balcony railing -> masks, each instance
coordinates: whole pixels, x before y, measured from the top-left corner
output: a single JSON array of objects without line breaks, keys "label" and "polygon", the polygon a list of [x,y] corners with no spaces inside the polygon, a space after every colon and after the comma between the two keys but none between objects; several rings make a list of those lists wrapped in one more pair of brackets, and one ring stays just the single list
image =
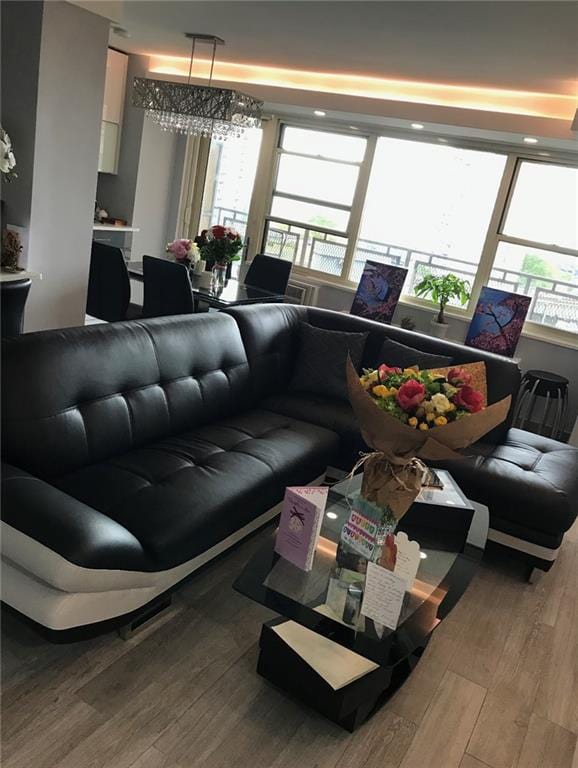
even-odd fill
[{"label": "balcony railing", "polygon": [[[533,322],[578,333],[578,283],[535,275],[521,270],[493,267],[489,283],[490,287],[527,295],[532,297],[527,319]],[[264,253],[280,257],[306,268],[336,276],[341,276],[347,244],[345,238],[296,224],[268,220],[266,230]],[[408,268],[404,294],[413,296],[415,287],[428,272],[437,275],[452,273],[473,283],[478,268],[477,264],[443,254],[437,254],[418,249],[366,239],[359,239],[349,277],[352,282],[359,282],[366,260],[370,260]],[[246,213],[224,208],[214,208],[215,214],[220,223],[235,227],[243,232],[247,219]]]}]

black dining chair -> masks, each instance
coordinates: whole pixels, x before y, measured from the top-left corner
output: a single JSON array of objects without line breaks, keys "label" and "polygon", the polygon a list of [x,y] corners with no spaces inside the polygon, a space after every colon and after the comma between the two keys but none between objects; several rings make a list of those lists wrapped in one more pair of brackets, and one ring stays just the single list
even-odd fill
[{"label": "black dining chair", "polygon": [[260,254],[255,256],[251,263],[244,280],[244,284],[257,288],[271,292],[279,295],[284,295],[287,287],[292,266],[292,262],[279,258]]},{"label": "black dining chair", "polygon": [[136,304],[130,304],[130,280],[124,258],[121,249],[116,247],[94,241],[92,245],[86,311],[87,315],[109,322],[113,322],[139,318],[142,313],[142,307]]},{"label": "black dining chair", "polygon": [[144,296],[143,317],[153,317],[192,313],[195,312],[195,303],[187,266],[161,258],[144,255],[143,261]]},{"label": "black dining chair", "polygon": [[7,281],[2,283],[0,290],[0,328],[2,338],[7,338],[19,335],[23,332],[24,312],[26,302],[31,285],[31,280],[27,278],[14,281]]}]

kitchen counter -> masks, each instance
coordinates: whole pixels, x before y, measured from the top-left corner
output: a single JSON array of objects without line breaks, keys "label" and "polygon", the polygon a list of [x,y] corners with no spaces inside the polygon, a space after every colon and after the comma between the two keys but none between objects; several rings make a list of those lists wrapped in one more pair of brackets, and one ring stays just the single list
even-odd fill
[{"label": "kitchen counter", "polygon": [[119,225],[103,224],[93,223],[93,231],[104,231],[111,232],[109,231],[124,232],[138,232],[141,230],[138,228],[126,225]]}]

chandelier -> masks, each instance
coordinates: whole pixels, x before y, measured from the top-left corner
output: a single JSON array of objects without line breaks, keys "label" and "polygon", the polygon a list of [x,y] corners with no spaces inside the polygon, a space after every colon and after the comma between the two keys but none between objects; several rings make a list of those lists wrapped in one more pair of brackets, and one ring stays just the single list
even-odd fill
[{"label": "chandelier", "polygon": [[[192,40],[192,48],[187,84],[183,83],[139,77],[134,79],[133,90],[133,105],[145,109],[147,115],[164,130],[185,134],[225,140],[231,137],[240,137],[246,128],[260,127],[263,102],[239,91],[211,86],[212,82],[216,50],[217,45],[223,45],[224,41],[216,36],[186,33],[186,37]],[[212,45],[212,55],[208,86],[202,86],[191,83],[191,78],[197,40]]]}]

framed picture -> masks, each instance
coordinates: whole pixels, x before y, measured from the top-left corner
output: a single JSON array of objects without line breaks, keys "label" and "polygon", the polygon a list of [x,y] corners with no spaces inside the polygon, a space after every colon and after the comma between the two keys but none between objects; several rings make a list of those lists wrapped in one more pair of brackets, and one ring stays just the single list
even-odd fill
[{"label": "framed picture", "polygon": [[395,311],[408,270],[401,267],[367,260],[351,308],[351,314],[389,324]]},{"label": "framed picture", "polygon": [[531,301],[531,297],[484,286],[481,291],[479,299],[465,341],[466,346],[473,347],[510,357],[514,355],[528,310]]}]

